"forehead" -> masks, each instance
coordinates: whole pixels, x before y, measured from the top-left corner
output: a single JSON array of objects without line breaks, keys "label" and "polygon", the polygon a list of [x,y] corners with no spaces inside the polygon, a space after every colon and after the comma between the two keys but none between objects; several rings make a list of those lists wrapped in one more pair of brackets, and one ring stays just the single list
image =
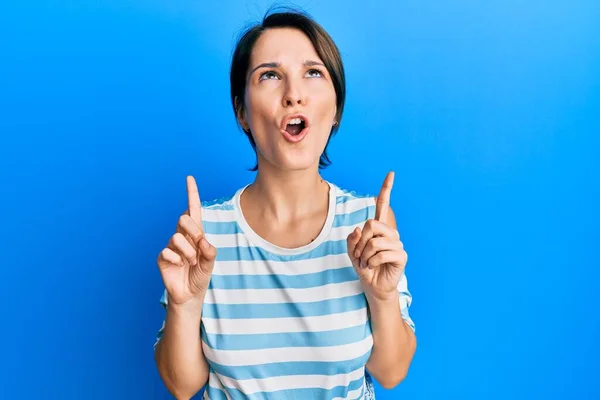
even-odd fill
[{"label": "forehead", "polygon": [[300,30],[292,28],[272,28],[264,31],[255,44],[251,56],[251,65],[266,62],[281,62],[284,64],[294,62],[301,62],[307,59],[319,60],[317,53],[310,39]]}]

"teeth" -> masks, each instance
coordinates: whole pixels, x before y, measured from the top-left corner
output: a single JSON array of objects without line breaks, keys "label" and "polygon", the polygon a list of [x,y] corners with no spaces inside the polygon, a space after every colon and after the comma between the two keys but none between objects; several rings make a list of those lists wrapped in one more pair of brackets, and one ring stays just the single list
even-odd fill
[{"label": "teeth", "polygon": [[294,125],[299,124],[303,121],[302,120],[301,118],[293,118],[295,119],[291,119],[288,123],[288,125]]}]

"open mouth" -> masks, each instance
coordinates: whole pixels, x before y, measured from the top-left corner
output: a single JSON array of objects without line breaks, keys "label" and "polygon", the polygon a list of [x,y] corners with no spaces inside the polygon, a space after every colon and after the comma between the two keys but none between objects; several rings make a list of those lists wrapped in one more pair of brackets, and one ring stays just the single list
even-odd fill
[{"label": "open mouth", "polygon": [[311,124],[307,117],[303,114],[298,113],[286,116],[283,121],[280,128],[284,138],[289,142],[293,143],[297,143],[302,141],[308,134],[311,128]]},{"label": "open mouth", "polygon": [[306,126],[305,120],[302,118],[298,117],[290,120],[287,125],[285,129],[290,135],[295,136],[299,135],[302,132]]}]

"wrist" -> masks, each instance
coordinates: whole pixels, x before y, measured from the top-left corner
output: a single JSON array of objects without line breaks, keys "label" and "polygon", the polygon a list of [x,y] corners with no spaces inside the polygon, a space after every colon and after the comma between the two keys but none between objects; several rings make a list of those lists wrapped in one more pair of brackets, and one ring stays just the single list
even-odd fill
[{"label": "wrist", "polygon": [[192,298],[184,303],[179,304],[170,302],[167,303],[167,312],[172,314],[179,315],[187,317],[200,317],[203,305],[204,295],[200,295]]},{"label": "wrist", "polygon": [[399,292],[396,290],[388,293],[366,294],[367,301],[371,309],[386,309],[392,307],[397,307],[399,304]]}]

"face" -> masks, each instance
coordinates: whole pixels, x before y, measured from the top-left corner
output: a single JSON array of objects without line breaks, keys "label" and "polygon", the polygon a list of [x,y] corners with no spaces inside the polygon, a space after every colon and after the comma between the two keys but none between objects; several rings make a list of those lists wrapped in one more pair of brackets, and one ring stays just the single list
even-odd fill
[{"label": "face", "polygon": [[[278,28],[265,31],[256,42],[251,55],[245,97],[245,107],[241,120],[242,126],[250,129],[257,147],[259,167],[266,162],[282,170],[300,170],[317,167],[334,123],[336,111],[336,95],[331,78],[308,37],[300,30],[288,28]],[[299,116],[301,120],[290,117]]]}]

